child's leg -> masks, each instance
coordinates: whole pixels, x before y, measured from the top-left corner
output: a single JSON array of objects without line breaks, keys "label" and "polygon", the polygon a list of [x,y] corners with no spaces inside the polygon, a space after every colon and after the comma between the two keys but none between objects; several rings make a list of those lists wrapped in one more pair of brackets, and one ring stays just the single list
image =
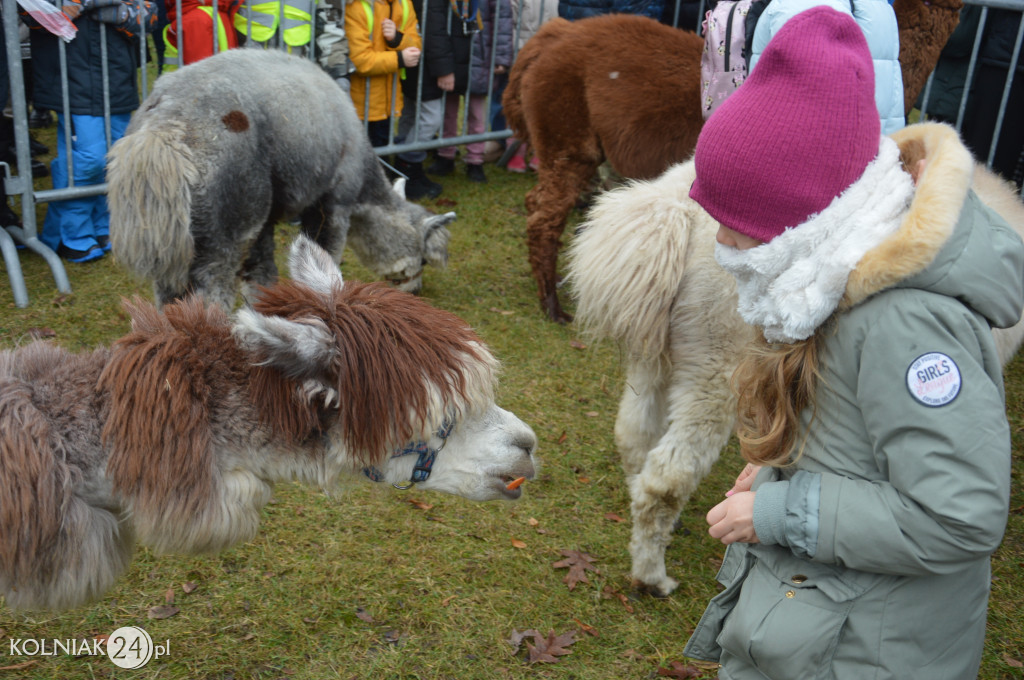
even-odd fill
[{"label": "child's leg", "polygon": [[[95,235],[93,216],[97,203],[105,203],[105,198],[101,195],[53,201],[48,204],[40,239],[54,251],[61,245],[84,254],[98,245]],[[72,153],[75,186],[84,186],[102,183],[105,178],[106,136],[103,118],[91,116],[73,114],[71,118],[73,130]],[[69,187],[64,129],[64,116],[61,112],[58,116],[57,154],[51,165],[52,185],[56,190]]]},{"label": "child's leg", "polygon": [[[487,98],[485,94],[471,94],[467,103],[468,118],[466,134],[478,134],[485,132],[487,115],[485,108]],[[467,144],[467,154],[465,159],[466,165],[482,165],[485,146],[485,142],[480,141]]]},{"label": "child's leg", "polygon": [[[445,99],[445,105],[443,129],[443,137],[453,137],[457,135],[458,131],[458,113],[460,97],[453,93],[448,93]],[[446,146],[438,149],[438,156],[450,160],[454,160],[456,153],[456,146]]]}]

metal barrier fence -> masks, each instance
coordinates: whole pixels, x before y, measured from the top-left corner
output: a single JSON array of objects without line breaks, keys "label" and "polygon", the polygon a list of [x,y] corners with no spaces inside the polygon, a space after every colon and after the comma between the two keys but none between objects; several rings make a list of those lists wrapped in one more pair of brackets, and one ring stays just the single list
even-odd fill
[{"label": "metal barrier fence", "polygon": [[[968,38],[972,46],[962,66],[960,99],[956,117],[934,111],[937,92],[932,74],[919,102],[921,118],[939,118],[954,123],[959,131],[966,124],[990,128],[980,136],[986,147],[974,152],[991,166],[999,161],[1000,142],[1010,134],[1019,135],[1024,126],[1020,113],[1024,90],[1023,78],[1014,79],[1018,71],[1024,72],[1020,59],[1024,20],[1024,0],[967,0],[966,13],[972,13],[973,32]],[[72,291],[62,259],[38,239],[35,204],[106,194],[106,183],[75,187],[73,168],[68,167],[68,188],[34,190],[31,173],[24,170],[31,167],[28,115],[18,27],[19,0],[0,0],[10,83],[10,99],[18,173],[1,161],[7,197],[20,197],[22,226],[6,225],[0,231],[0,245],[16,305],[23,308],[29,304],[17,250],[19,245],[43,257],[51,269],[59,292]],[[314,60],[319,56],[313,45],[331,21],[343,26],[345,0],[281,0],[245,0],[232,27],[221,26],[218,2],[226,6],[226,0],[207,0],[213,22],[212,51],[225,48],[223,31],[233,30],[244,36],[246,47],[285,49]],[[484,133],[437,137],[433,140],[407,143],[395,137],[395,126],[402,112],[392,108],[388,143],[375,149],[380,156],[511,137],[511,130],[494,128],[490,114]],[[666,0],[663,22],[699,32],[707,0]],[[1003,66],[986,55],[987,39],[995,29],[1001,30],[1016,18],[1017,24],[1011,55]],[[149,41],[139,41],[139,96],[145,98],[151,86],[150,48],[155,51],[170,24],[162,23]],[[970,115],[970,105],[981,98],[991,99],[993,81],[1001,86],[1001,96],[994,110],[990,104],[980,122]],[[515,51],[526,39],[526,13],[517,11],[525,0],[512,0]],[[491,102],[500,103],[500,81],[495,78],[495,62],[492,54],[485,111],[492,111]],[[539,20],[557,15],[557,0],[539,0],[530,13]],[[65,45],[59,44],[65,112],[69,111]],[[103,94],[108,148],[111,140],[109,92]],[[182,36],[181,0],[174,0],[176,19],[173,32]],[[421,100],[417,95],[412,139],[417,138]],[[100,26],[102,57],[106,61],[107,26]],[[429,49],[425,28],[426,17],[419,17],[424,50]],[[420,95],[426,69],[419,68],[415,91]],[[174,58],[166,53],[158,68],[173,68]],[[72,161],[70,127],[65,135],[69,167]],[[462,110],[460,130],[467,128],[468,110]],[[1024,159],[1017,159],[1017,168],[1024,168]],[[461,97],[469,91],[443,95]],[[186,45],[183,40],[178,52],[184,52]],[[333,1],[334,15],[327,12]],[[497,39],[497,20],[492,38]],[[356,0],[352,4],[373,5]],[[71,116],[63,115],[66,126]],[[985,81],[975,82],[980,74]]]}]

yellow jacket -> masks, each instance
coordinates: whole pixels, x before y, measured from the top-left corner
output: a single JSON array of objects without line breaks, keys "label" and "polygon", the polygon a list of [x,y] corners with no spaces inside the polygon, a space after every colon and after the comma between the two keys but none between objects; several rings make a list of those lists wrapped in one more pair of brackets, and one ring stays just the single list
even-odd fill
[{"label": "yellow jacket", "polygon": [[[353,0],[347,4],[345,15],[345,31],[349,42],[350,58],[357,71],[351,75],[351,95],[360,120],[378,121],[389,118],[392,114],[399,115],[403,105],[401,87],[395,76],[399,74],[399,51],[409,47],[422,47],[415,11],[408,0]],[[383,36],[381,26],[386,18],[391,18],[402,35],[402,40],[396,48],[388,47]],[[369,18],[366,11],[367,6],[372,6],[373,16]],[[369,91],[369,112],[366,111],[367,87]]]}]

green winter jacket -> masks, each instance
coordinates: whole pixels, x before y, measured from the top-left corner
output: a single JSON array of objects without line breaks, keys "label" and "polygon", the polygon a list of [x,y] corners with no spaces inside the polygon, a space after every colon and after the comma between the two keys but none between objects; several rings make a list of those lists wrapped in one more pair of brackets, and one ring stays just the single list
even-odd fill
[{"label": "green winter jacket", "polygon": [[977,676],[985,632],[991,556],[1001,542],[1008,511],[1011,456],[1000,365],[990,328],[1014,325],[1024,307],[1024,247],[1016,233],[969,190],[973,160],[949,126],[929,124],[908,127],[892,136],[901,146],[923,148],[929,163],[897,232],[858,261],[825,342],[815,421],[805,413],[806,448],[792,467],[762,469],[755,484],[754,522],[761,544],[731,544],[717,578],[726,589],[713,599],[685,649],[688,656],[723,663],[719,679],[963,680]]}]

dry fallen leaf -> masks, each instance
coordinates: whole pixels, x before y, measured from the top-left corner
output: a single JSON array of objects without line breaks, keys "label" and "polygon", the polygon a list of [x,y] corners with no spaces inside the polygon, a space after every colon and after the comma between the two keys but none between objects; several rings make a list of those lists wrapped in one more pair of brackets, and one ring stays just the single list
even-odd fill
[{"label": "dry fallen leaf", "polygon": [[1004,662],[1009,666],[1013,668],[1024,668],[1024,663],[1020,660],[1011,657],[1007,654],[1004,654],[1003,657]]},{"label": "dry fallen leaf", "polygon": [[198,585],[193,582],[187,582],[180,585],[185,594],[190,594],[198,589]]},{"label": "dry fallen leaf", "polygon": [[56,337],[56,332],[48,327],[32,327],[27,330],[26,334],[33,339],[36,340]]},{"label": "dry fallen leaf", "polygon": [[572,630],[557,636],[551,629],[545,639],[538,635],[533,636],[536,646],[526,643],[529,653],[529,663],[555,663],[559,661],[559,657],[570,653],[566,646],[576,643],[575,637],[576,631]]},{"label": "dry fallen leaf", "polygon": [[573,550],[560,550],[560,552],[566,559],[553,563],[553,568],[568,568],[569,572],[563,580],[567,584],[570,591],[573,590],[579,581],[590,582],[585,572],[592,571],[598,574],[601,572],[592,564],[596,558],[586,553]]},{"label": "dry fallen leaf", "polygon": [[532,527],[536,527],[540,524],[539,520],[536,519],[532,517],[530,517],[527,521],[530,526]]},{"label": "dry fallen leaf", "polygon": [[604,518],[608,520],[613,522],[622,523],[626,522],[626,520],[620,516],[613,512],[608,512],[604,514]]},{"label": "dry fallen leaf", "polygon": [[428,503],[411,498],[406,500],[407,502],[417,508],[423,510],[428,510],[432,509],[435,505]]},{"label": "dry fallen leaf", "polygon": [[180,609],[176,607],[168,605],[153,606],[149,609],[147,615],[149,619],[164,619],[169,618],[179,613]]},{"label": "dry fallen leaf", "polygon": [[595,637],[599,636],[597,629],[589,625],[584,623],[578,619],[574,618],[573,620],[578,624],[583,632]]},{"label": "dry fallen leaf", "polygon": [[582,350],[586,348],[586,344],[578,340],[574,339],[569,342],[571,348]]},{"label": "dry fallen leaf", "polygon": [[563,430],[557,441],[558,445],[564,443],[567,439],[567,433]]},{"label": "dry fallen leaf", "polygon": [[625,595],[609,586],[605,586],[601,595],[607,599],[618,599],[629,613],[633,613],[634,609],[629,602],[629,598]]},{"label": "dry fallen leaf", "polygon": [[699,677],[703,672],[692,666],[685,666],[680,662],[672,660],[670,669],[659,667],[657,673],[658,676],[675,678],[682,680]]},{"label": "dry fallen leaf", "polygon": [[356,612],[356,616],[360,619],[368,623],[374,623],[374,619],[371,614],[370,614],[360,607],[357,607]]},{"label": "dry fallen leaf", "polygon": [[510,540],[513,547],[519,549],[523,549],[527,548],[527,544],[521,540],[514,538]]}]

